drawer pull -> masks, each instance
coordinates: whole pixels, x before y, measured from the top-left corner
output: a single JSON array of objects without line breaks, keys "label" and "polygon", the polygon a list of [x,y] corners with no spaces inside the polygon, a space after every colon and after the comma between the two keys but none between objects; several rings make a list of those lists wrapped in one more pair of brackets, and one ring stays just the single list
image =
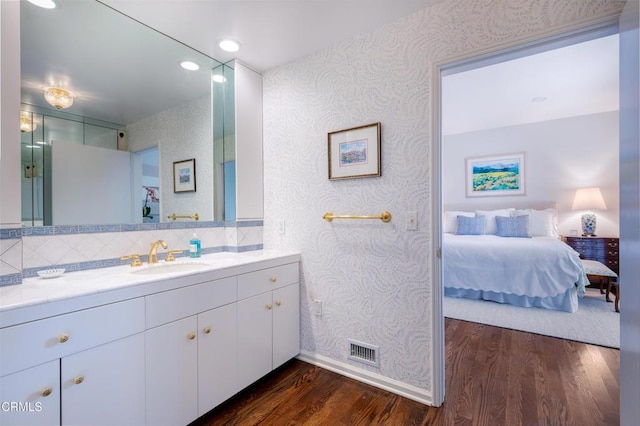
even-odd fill
[{"label": "drawer pull", "polygon": [[197,335],[193,332],[190,332],[187,337],[190,340],[194,340],[196,336]]},{"label": "drawer pull", "polygon": [[282,305],[281,301],[277,301],[275,302],[276,306],[281,306]]},{"label": "drawer pull", "polygon": [[69,335],[67,334],[61,334],[58,338],[58,342],[60,343],[64,343],[68,341],[69,339]]},{"label": "drawer pull", "polygon": [[53,391],[51,387],[45,387],[41,392],[40,394],[42,397],[46,397],[52,394]]},{"label": "drawer pull", "polygon": [[79,375],[73,380],[74,384],[79,384],[83,383],[84,379],[84,377],[83,375]]},{"label": "drawer pull", "polygon": [[272,305],[271,304],[267,304],[266,307],[266,309],[270,310],[272,309]]},{"label": "drawer pull", "polygon": [[208,326],[204,328],[203,331],[205,334],[209,334],[211,331],[211,327]]},{"label": "drawer pull", "polygon": [[276,283],[277,282],[277,278],[276,276],[272,276],[271,275],[270,280],[272,283]]}]

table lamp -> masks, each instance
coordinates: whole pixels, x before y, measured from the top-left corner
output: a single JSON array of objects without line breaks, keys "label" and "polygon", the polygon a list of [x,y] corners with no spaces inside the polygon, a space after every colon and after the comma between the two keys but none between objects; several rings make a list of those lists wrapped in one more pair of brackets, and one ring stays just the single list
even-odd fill
[{"label": "table lamp", "polygon": [[596,216],[591,210],[606,210],[606,206],[600,190],[597,186],[591,188],[579,188],[576,192],[572,207],[572,210],[585,210],[586,212],[582,215],[581,222],[583,236],[595,236],[596,226]]}]

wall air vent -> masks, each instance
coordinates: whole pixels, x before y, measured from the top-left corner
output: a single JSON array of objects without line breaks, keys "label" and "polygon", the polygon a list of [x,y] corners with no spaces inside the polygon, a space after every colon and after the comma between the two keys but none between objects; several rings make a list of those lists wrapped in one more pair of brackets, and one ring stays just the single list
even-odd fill
[{"label": "wall air vent", "polygon": [[349,352],[348,359],[359,362],[376,367],[379,367],[379,347],[374,345],[369,344],[360,342],[350,339],[348,339],[349,347]]}]

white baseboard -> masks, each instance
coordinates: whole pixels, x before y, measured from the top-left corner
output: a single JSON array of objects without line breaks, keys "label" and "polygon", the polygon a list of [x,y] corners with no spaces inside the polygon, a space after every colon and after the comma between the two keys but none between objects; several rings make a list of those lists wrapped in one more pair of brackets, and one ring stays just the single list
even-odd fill
[{"label": "white baseboard", "polygon": [[296,358],[300,360],[334,372],[339,374],[384,390],[407,398],[429,406],[433,406],[433,399],[431,393],[424,389],[420,388],[362,369],[353,366],[315,353],[303,350]]}]

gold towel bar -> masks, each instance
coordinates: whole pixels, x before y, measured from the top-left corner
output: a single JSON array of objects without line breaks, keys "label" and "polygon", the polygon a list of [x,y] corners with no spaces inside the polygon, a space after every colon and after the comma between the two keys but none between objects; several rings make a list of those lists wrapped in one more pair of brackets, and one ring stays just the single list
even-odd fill
[{"label": "gold towel bar", "polygon": [[197,213],[193,215],[176,215],[175,213],[167,217],[168,219],[177,220],[175,219],[182,218],[186,218],[195,219],[197,222],[199,219],[199,214]]},{"label": "gold towel bar", "polygon": [[385,211],[380,215],[376,216],[356,215],[335,215],[331,212],[325,213],[322,218],[328,222],[330,222],[334,219],[379,219],[383,221],[381,222],[387,223],[391,221],[392,216],[390,212]]}]

